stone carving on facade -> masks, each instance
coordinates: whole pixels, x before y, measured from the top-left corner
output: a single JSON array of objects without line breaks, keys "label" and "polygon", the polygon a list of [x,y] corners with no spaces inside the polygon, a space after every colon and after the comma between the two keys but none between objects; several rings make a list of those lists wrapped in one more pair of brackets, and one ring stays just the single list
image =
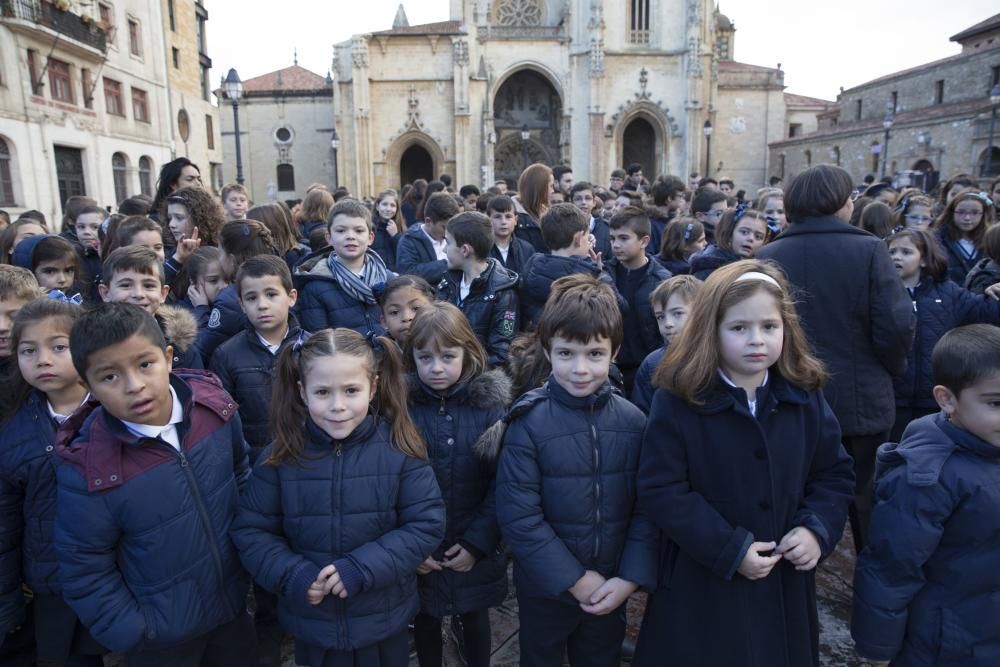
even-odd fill
[{"label": "stone carving on facade", "polygon": [[687,21],[689,26],[694,26],[699,25],[701,16],[701,0],[688,0],[687,15]]},{"label": "stone carving on facade", "polygon": [[604,28],[602,0],[592,0],[590,6],[590,18],[588,24],[588,29],[593,30],[598,30]]},{"label": "stone carving on facade", "polygon": [[403,135],[409,133],[421,133],[437,144],[441,149],[443,153],[447,154],[447,150],[444,143],[440,137],[432,136],[425,126],[421,117],[420,106],[420,100],[415,85],[410,85],[408,89],[407,108],[407,118],[404,124],[388,141],[385,147],[381,150],[382,158],[385,159],[388,153],[389,148]]},{"label": "stone carving on facade", "polygon": [[699,37],[691,36],[688,43],[688,53],[687,51],[688,62],[687,73],[689,77],[700,78],[703,76],[703,69],[701,61],[701,45]]},{"label": "stone carving on facade", "polygon": [[497,24],[503,26],[517,26],[522,27],[542,25],[542,8],[540,0],[500,0],[496,3],[495,14]]},{"label": "stone carving on facade", "polygon": [[653,102],[651,98],[651,93],[648,88],[649,80],[649,72],[644,67],[639,74],[639,88],[628,102],[619,105],[616,113],[612,115],[605,129],[605,135],[609,137],[613,136],[615,128],[620,118],[628,118],[640,111],[644,111],[669,128],[672,136],[680,136],[680,127],[667,106],[660,100]]},{"label": "stone carving on facade", "polygon": [[729,132],[734,135],[738,135],[745,134],[747,130],[746,118],[742,116],[737,116],[729,118]]},{"label": "stone carving on facade", "polygon": [[591,39],[590,46],[590,74],[591,78],[601,78],[604,74],[604,48],[602,39],[596,37]]},{"label": "stone carving on facade", "polygon": [[470,61],[469,56],[468,44],[467,41],[458,39],[453,42],[453,52],[455,64],[461,66],[468,66]]},{"label": "stone carving on facade", "polygon": [[366,41],[362,38],[354,38],[352,45],[351,54],[353,67],[358,68],[368,68],[368,47]]}]

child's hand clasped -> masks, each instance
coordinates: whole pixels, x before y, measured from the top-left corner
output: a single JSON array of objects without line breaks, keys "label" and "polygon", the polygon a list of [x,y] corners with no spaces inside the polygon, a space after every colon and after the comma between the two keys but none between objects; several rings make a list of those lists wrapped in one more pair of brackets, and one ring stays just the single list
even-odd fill
[{"label": "child's hand clasped", "polygon": [[807,571],[816,567],[821,556],[821,550],[815,535],[806,528],[799,526],[788,532],[782,539],[780,543],[775,549],[774,553],[783,557],[790,562],[800,571]]},{"label": "child's hand clasped", "polygon": [[445,552],[445,558],[441,563],[443,566],[458,572],[467,572],[472,569],[476,562],[476,558],[467,550],[458,544],[454,544],[449,550]]},{"label": "child's hand clasped", "polygon": [[428,557],[422,564],[418,566],[417,571],[418,574],[425,575],[435,571],[440,571],[444,568],[441,563],[437,561],[432,557]]},{"label": "child's hand clasped", "polygon": [[766,577],[777,563],[781,560],[781,555],[775,553],[770,556],[764,556],[759,552],[773,551],[777,545],[773,542],[754,542],[750,546],[739,567],[738,572],[750,580],[756,580]]},{"label": "child's hand clasped", "polygon": [[606,582],[605,578],[596,571],[586,570],[584,575],[568,590],[581,605],[587,605],[591,604],[591,596],[597,592]]},{"label": "child's hand clasped", "polygon": [[316,580],[310,586],[307,592],[308,602],[314,606],[320,604],[326,596],[332,594],[342,598],[347,598],[347,593],[339,574],[332,563],[323,568],[319,573]]},{"label": "child's hand clasped", "polygon": [[621,606],[625,601],[638,587],[635,583],[613,576],[589,596],[589,604],[581,602],[581,609],[587,613],[595,615],[605,615],[612,612]]}]

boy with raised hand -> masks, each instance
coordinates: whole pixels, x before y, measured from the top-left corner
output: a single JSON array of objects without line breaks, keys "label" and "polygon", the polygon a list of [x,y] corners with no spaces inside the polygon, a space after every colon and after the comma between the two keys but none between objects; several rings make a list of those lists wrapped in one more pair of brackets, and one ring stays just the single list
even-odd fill
[{"label": "boy with raised hand", "polygon": [[1000,623],[997,619],[997,592],[1000,588],[1000,569],[997,565],[1000,548],[1000,328],[982,323],[953,329],[940,339],[933,351],[934,396],[942,411],[911,422],[899,443],[885,443],[879,448],[877,458],[876,501],[866,546],[859,557],[855,573],[851,631],[859,657],[878,665],[1000,665]]},{"label": "boy with raised hand", "polygon": [[155,252],[143,246],[126,246],[115,250],[105,259],[102,270],[102,281],[99,286],[99,293],[103,302],[128,303],[138,306],[156,319],[172,351],[172,365],[176,368],[203,369],[204,365],[201,354],[196,345],[198,326],[194,316],[185,308],[164,304],[170,289],[165,282],[164,267]]},{"label": "boy with raised hand", "polygon": [[438,286],[438,298],[453,304],[461,309],[477,337],[486,349],[489,367],[506,366],[510,344],[518,330],[518,313],[517,274],[504,268],[500,262],[488,255],[493,244],[492,227],[488,218],[480,213],[468,212],[457,215],[448,222],[446,238],[449,270]]},{"label": "boy with raised hand", "polygon": [[640,410],[621,397],[608,380],[612,359],[622,340],[622,319],[613,288],[587,275],[573,275],[557,280],[540,319],[535,344],[540,350],[533,363],[550,365],[549,381],[517,398],[501,425],[488,431],[490,443],[503,432],[496,486],[497,515],[504,538],[512,550],[520,619],[520,664],[524,667],[548,667],[561,664],[566,653],[573,667],[618,665],[625,628],[624,602],[639,587],[655,587],[659,537],[654,525],[636,510],[636,477],[645,418]]},{"label": "boy with raised hand", "polygon": [[172,372],[172,353],[156,321],[144,310],[132,304],[107,303],[86,314],[75,323],[70,334],[71,360],[94,399],[83,406],[60,428],[55,449],[64,462],[57,470],[58,499],[54,539],[65,599],[100,644],[124,655],[128,667],[247,665],[256,663],[254,630],[245,603],[249,584],[228,534],[236,509],[239,491],[249,475],[246,447],[235,403],[212,374],[202,371]]}]

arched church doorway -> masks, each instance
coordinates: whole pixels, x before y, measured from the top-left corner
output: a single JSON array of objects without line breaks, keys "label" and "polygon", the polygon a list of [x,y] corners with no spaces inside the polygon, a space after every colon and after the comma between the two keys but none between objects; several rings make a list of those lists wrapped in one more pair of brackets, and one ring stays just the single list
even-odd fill
[{"label": "arched church doorway", "polygon": [[399,171],[400,175],[400,186],[411,183],[418,179],[424,179],[428,181],[435,179],[433,157],[424,147],[418,144],[414,144],[405,150],[400,159]]},{"label": "arched church doorway", "polygon": [[494,126],[497,136],[495,152],[495,177],[515,184],[526,163],[540,162],[553,166],[560,163],[562,104],[560,94],[544,76],[530,69],[524,69],[513,74],[502,83],[493,102],[494,116]]},{"label": "arched church doorway", "polygon": [[656,134],[651,124],[643,118],[639,117],[631,121],[626,127],[623,134],[623,154],[622,165],[627,166],[633,163],[641,164],[643,173],[651,182],[657,174],[657,165],[655,152],[656,142]]},{"label": "arched church doorway", "polygon": [[939,179],[939,173],[928,159],[920,159],[912,167],[913,171],[921,173],[914,179],[913,186],[918,187],[928,193],[937,186]]}]

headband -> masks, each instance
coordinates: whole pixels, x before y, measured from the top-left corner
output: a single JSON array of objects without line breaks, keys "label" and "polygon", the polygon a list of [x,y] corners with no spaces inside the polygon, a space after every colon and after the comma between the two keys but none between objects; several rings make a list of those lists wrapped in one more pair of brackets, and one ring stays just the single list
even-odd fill
[{"label": "headband", "polygon": [[781,290],[780,284],[772,277],[764,273],[756,271],[749,271],[739,276],[734,282],[735,283],[754,280],[761,281],[771,284]]},{"label": "headband", "polygon": [[82,297],[79,293],[71,296],[66,294],[63,291],[56,289],[50,291],[47,295],[47,298],[76,305],[82,305],[83,301]]}]

